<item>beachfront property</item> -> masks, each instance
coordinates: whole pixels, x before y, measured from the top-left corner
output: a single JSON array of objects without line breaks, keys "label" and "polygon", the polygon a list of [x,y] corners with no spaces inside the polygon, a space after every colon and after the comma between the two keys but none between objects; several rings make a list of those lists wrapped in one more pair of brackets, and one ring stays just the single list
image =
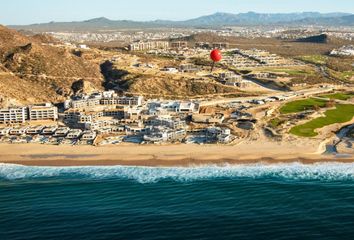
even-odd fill
[{"label": "beachfront property", "polygon": [[0,124],[20,124],[25,122],[28,118],[28,108],[26,107],[10,107],[8,108],[0,109]]},{"label": "beachfront property", "polygon": [[46,126],[44,126],[38,125],[40,126],[35,126],[31,127],[26,130],[26,134],[30,135],[34,135],[41,134],[43,131],[45,127]]},{"label": "beachfront property", "polygon": [[206,130],[206,137],[207,141],[213,143],[213,142],[224,143],[229,143],[231,140],[231,130],[227,128],[213,127],[208,127]]},{"label": "beachfront property", "polygon": [[94,141],[97,135],[98,134],[94,131],[85,131],[82,133],[81,140],[86,141]]},{"label": "beachfront property", "polygon": [[182,120],[179,118],[173,117],[169,115],[165,115],[167,116],[154,116],[149,119],[146,123],[147,125],[156,126],[164,126],[173,129],[184,129],[187,127],[186,122],[187,121]]},{"label": "beachfront property", "polygon": [[66,127],[60,127],[55,131],[54,136],[55,137],[66,137],[70,130],[70,128]]},{"label": "beachfront property", "polygon": [[80,138],[82,134],[82,130],[78,129],[73,129],[69,130],[69,131],[66,136],[67,139],[78,139]]},{"label": "beachfront property", "polygon": [[9,131],[9,135],[24,135],[29,127],[17,127],[13,128]]},{"label": "beachfront property", "polygon": [[28,107],[28,112],[29,118],[31,121],[48,120],[56,121],[58,118],[58,109],[50,103],[43,103],[45,104],[32,105]]},{"label": "beachfront property", "polygon": [[75,96],[71,99],[66,100],[64,103],[64,109],[78,109],[82,110],[99,109],[108,109],[112,107],[109,107],[114,105],[131,106],[141,106],[143,103],[143,96],[119,96],[113,91],[106,91],[101,93],[94,93],[90,95]]},{"label": "beachfront property", "polygon": [[26,122],[27,121],[50,120],[55,121],[58,119],[58,109],[50,103],[46,103],[44,104],[32,105],[28,106],[16,107],[11,107],[3,109],[0,109],[0,124],[22,124]]},{"label": "beachfront property", "polygon": [[[120,136],[122,141],[137,143],[153,143],[184,142],[188,136],[190,131],[190,122],[215,125],[223,123],[225,117],[221,114],[199,114],[200,109],[200,105],[198,101],[162,100],[150,100],[144,101],[142,96],[119,96],[115,91],[106,91],[102,92],[98,92],[87,95],[83,94],[74,96],[64,102],[64,106],[59,113],[57,108],[50,103],[34,105],[22,107],[15,107],[7,109],[2,109],[3,114],[14,113],[6,118],[6,123],[12,122],[13,127],[5,128],[0,128],[0,136],[5,136],[4,141],[8,141],[6,136],[12,136],[10,142],[18,143],[25,139],[28,142],[39,142],[49,144],[99,144],[96,140],[98,135],[101,142],[107,136]],[[220,133],[211,138],[211,134],[207,135],[207,126],[203,126],[201,130],[203,137],[205,143],[218,142],[229,143],[230,136]],[[36,121],[48,120],[57,121],[53,125],[32,125],[31,120]]]},{"label": "beachfront property", "polygon": [[57,126],[47,126],[42,130],[42,134],[47,135],[53,135],[56,131],[58,128]]},{"label": "beachfront property", "polygon": [[143,138],[145,141],[153,143],[172,142],[177,141],[181,141],[185,138],[186,134],[186,130],[184,129],[171,129],[167,127],[163,127],[159,126],[160,127],[153,127],[149,132],[149,133],[144,135]]}]

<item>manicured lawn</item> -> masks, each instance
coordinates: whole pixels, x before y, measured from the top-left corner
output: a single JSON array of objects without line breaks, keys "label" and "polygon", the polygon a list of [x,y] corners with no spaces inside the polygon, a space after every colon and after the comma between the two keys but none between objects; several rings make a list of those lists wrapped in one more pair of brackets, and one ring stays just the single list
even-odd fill
[{"label": "manicured lawn", "polygon": [[298,100],[287,103],[282,107],[280,109],[280,113],[285,114],[300,112],[307,110],[312,110],[316,107],[315,106],[321,107],[325,107],[327,101],[318,99],[308,98],[310,99]]},{"label": "manicured lawn", "polygon": [[321,95],[318,97],[333,99],[343,100],[347,100],[354,97],[354,94],[352,93],[333,93],[335,94]]},{"label": "manicured lawn", "polygon": [[337,104],[336,109],[332,109],[325,112],[325,117],[320,117],[312,120],[304,124],[293,127],[290,131],[290,133],[299,136],[307,137],[311,137],[318,136],[314,129],[318,129],[323,127],[329,125],[336,123],[343,123],[351,120],[354,116],[354,105],[350,104]]}]

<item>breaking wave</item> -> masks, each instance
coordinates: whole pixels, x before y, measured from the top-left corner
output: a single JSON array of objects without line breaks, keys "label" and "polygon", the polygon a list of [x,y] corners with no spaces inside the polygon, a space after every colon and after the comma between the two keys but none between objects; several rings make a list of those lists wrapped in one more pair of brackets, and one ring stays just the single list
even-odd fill
[{"label": "breaking wave", "polygon": [[225,165],[221,166],[217,165],[182,167],[137,167],[133,166],[69,167],[34,167],[11,164],[0,164],[0,180],[16,180],[50,178],[91,179],[112,179],[132,180],[141,183],[153,183],[166,180],[170,180],[180,182],[204,180],[220,178],[251,178],[255,179],[260,178],[270,178],[296,180],[344,181],[354,181],[354,163],[317,163],[313,164],[291,163],[283,163],[281,164],[257,164],[235,165]]}]

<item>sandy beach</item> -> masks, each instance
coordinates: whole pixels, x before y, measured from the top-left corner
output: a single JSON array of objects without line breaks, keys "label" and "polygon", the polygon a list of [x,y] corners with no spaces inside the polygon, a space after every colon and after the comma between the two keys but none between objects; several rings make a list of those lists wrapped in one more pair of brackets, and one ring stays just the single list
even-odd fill
[{"label": "sandy beach", "polygon": [[36,144],[0,144],[0,162],[36,166],[96,166],[123,165],[146,166],[183,166],[205,164],[223,164],[227,163],[232,164],[255,163],[261,162],[266,163],[295,162],[311,163],[323,161],[354,162],[353,155],[339,156],[321,154],[324,146],[315,141],[303,142],[272,142],[256,141],[254,142],[244,142],[237,145],[230,146],[224,145],[187,145],[183,144],[177,145],[132,145],[102,146],[98,147],[90,146],[76,146],[60,145],[60,146]]}]

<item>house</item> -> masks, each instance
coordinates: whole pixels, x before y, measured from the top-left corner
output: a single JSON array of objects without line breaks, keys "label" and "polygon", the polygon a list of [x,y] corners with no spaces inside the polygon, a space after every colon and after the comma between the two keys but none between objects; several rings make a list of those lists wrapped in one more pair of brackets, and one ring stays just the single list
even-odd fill
[{"label": "house", "polygon": [[69,131],[66,137],[68,139],[79,139],[82,134],[82,130],[78,129],[73,129]]},{"label": "house", "polygon": [[184,102],[180,102],[177,109],[177,112],[186,113],[192,113],[199,112],[199,105],[200,104],[189,101],[186,101]]},{"label": "house", "polygon": [[66,137],[70,130],[70,128],[66,127],[60,127],[55,131],[54,136],[55,137]]},{"label": "house", "polygon": [[168,142],[171,141],[181,141],[186,135],[186,131],[183,129],[178,129],[176,130],[170,129],[166,127],[155,127],[151,129],[149,133],[144,135],[143,138],[146,141],[154,143]]},{"label": "house", "polygon": [[31,127],[26,130],[26,133],[32,135],[41,134],[43,130],[45,127],[46,126],[33,126],[35,127]]},{"label": "house", "polygon": [[82,133],[81,140],[88,141],[94,141],[97,135],[94,131],[85,131]]},{"label": "house", "polygon": [[42,134],[47,135],[53,135],[58,128],[57,126],[48,126],[50,127],[46,127],[42,130]]},{"label": "house", "polygon": [[9,133],[11,135],[22,135],[26,134],[26,129],[27,131],[28,127],[18,127],[16,128],[12,128]]},{"label": "house", "polygon": [[206,137],[208,142],[213,142],[226,143],[230,142],[231,138],[231,130],[227,128],[213,127],[208,127],[206,130]]}]

